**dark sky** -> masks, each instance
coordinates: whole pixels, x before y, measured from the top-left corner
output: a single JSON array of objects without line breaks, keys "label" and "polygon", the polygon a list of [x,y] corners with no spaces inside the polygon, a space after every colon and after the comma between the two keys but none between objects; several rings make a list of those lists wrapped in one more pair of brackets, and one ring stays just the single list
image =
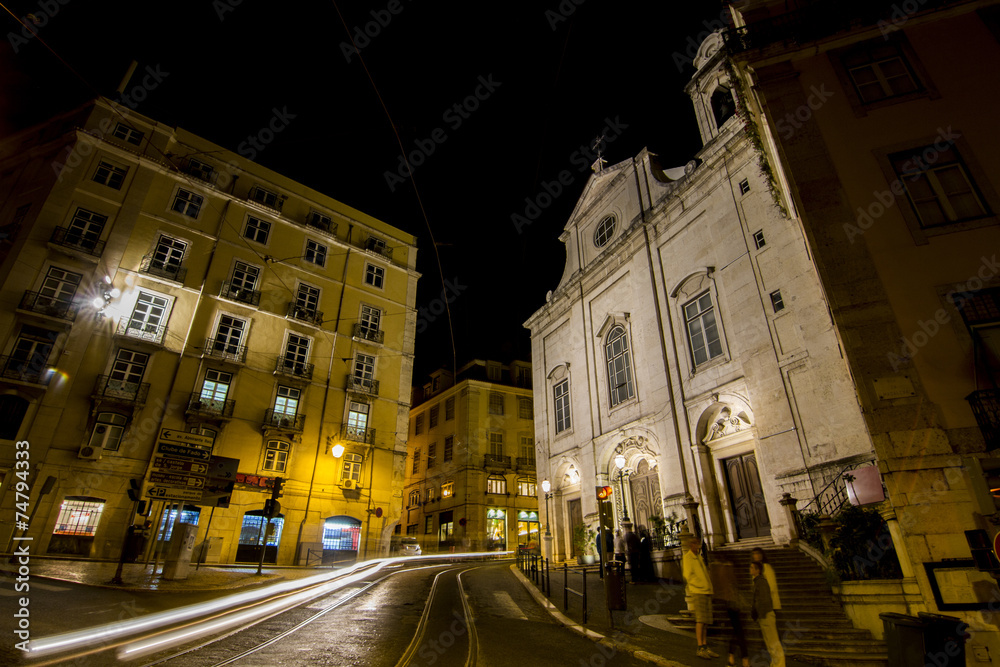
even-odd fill
[{"label": "dark sky", "polygon": [[[441,273],[456,292],[451,305],[459,365],[470,358],[530,359],[530,340],[522,324],[542,303],[561,276],[565,255],[558,237],[588,177],[583,151],[610,121],[625,126],[604,151],[611,164],[629,158],[647,146],[669,166],[685,164],[701,145],[690,104],[682,89],[694,68],[676,64],[720,17],[720,1],[619,3],[612,0],[547,0],[519,3],[463,3],[416,0],[281,3],[246,0],[112,2],[77,0],[64,4],[35,2],[4,3],[15,15],[35,14],[38,35],[66,62],[62,63],[36,39],[20,40],[20,25],[4,12],[0,60],[0,129],[7,133],[103,93],[111,97],[132,59],[139,61],[135,86],[149,67],[163,79],[135,109],[160,121],[184,128],[232,150],[270,121],[275,108],[295,117],[254,160],[419,237],[419,308],[429,309],[443,292],[437,263],[413,186],[414,180],[440,253]],[[431,369],[452,363],[446,317],[427,314],[418,323],[415,384],[422,384]],[[512,219],[566,169],[573,178],[531,224],[516,230]],[[401,167],[393,125],[414,160],[413,179],[385,176]],[[365,36],[356,40],[374,85],[350,45],[349,34]]]}]

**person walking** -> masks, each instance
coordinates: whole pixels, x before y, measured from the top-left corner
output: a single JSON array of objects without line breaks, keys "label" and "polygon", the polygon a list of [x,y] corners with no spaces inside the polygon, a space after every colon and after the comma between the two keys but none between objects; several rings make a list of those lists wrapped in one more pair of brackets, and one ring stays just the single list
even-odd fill
[{"label": "person walking", "polygon": [[656,580],[652,558],[652,548],[653,550],[652,540],[647,530],[643,529],[640,530],[640,549],[639,568],[641,576],[641,580],[647,582],[652,582]]},{"label": "person walking", "polygon": [[631,577],[631,583],[635,584],[642,580],[642,576],[640,569],[640,541],[638,536],[632,529],[630,524],[625,524],[625,545]]},{"label": "person walking", "polygon": [[777,585],[775,569],[767,561],[765,552],[761,548],[757,547],[751,550],[751,558],[752,562],[762,563],[763,569],[763,574],[768,584],[771,595],[772,606],[776,614],[776,619],[781,608],[780,595]]},{"label": "person walking", "polygon": [[687,532],[683,537],[684,549],[682,560],[682,568],[686,589],[686,594],[691,597],[695,618],[696,639],[698,644],[697,654],[699,658],[709,659],[716,658],[720,655],[709,649],[707,641],[707,634],[708,626],[713,622],[712,611],[712,604],[713,586],[708,570],[700,555],[702,543],[698,537]]},{"label": "person walking", "polygon": [[621,530],[622,529],[616,529],[615,533],[614,548],[614,560],[622,562],[626,562],[626,542]]},{"label": "person walking", "polygon": [[769,585],[764,574],[764,564],[757,561],[752,561],[750,566],[753,579],[753,601],[751,609],[751,617],[758,622],[769,654],[771,667],[785,667],[785,659],[783,649],[778,634]]}]

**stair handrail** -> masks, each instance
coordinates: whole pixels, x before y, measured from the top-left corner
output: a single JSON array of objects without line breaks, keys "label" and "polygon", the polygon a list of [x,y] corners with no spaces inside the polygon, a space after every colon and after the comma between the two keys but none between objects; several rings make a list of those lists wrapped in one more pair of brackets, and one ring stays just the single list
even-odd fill
[{"label": "stair handrail", "polygon": [[[823,496],[842,479],[848,471],[876,463],[876,459],[873,459],[855,462],[844,467],[831,480],[810,502],[796,510],[799,514],[822,514],[831,516],[840,510],[848,500],[845,487],[837,488],[836,492],[821,503]],[[808,509],[815,504],[813,509]]]}]

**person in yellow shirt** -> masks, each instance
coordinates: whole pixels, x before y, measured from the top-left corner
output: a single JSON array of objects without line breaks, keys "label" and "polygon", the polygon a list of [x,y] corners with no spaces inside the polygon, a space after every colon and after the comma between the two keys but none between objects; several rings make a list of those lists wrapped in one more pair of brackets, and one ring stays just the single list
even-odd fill
[{"label": "person in yellow shirt", "polygon": [[682,559],[682,569],[686,587],[686,593],[692,600],[695,622],[696,638],[698,645],[697,655],[701,658],[710,659],[720,656],[709,648],[707,642],[707,627],[713,622],[712,611],[712,598],[714,590],[708,570],[700,555],[702,543],[700,539],[692,534],[686,534],[683,539],[685,548]]},{"label": "person in yellow shirt", "polygon": [[751,617],[758,622],[770,657],[770,667],[785,667],[785,658],[778,634],[773,606],[773,599],[766,578],[763,574],[763,563],[753,561],[750,566],[753,583],[753,601],[751,609]]}]

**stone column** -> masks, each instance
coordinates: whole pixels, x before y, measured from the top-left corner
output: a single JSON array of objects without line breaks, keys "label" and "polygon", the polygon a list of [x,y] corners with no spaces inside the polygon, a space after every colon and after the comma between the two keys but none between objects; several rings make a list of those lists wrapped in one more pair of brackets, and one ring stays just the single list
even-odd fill
[{"label": "stone column", "polygon": [[801,536],[797,519],[796,510],[797,499],[791,496],[788,492],[782,494],[779,503],[784,509],[786,521],[789,528],[790,539],[789,543],[792,548],[796,546]]},{"label": "stone column", "polygon": [[879,509],[879,513],[886,522],[888,526],[890,534],[904,578],[912,578],[915,576],[905,539],[900,528],[895,508],[886,503],[885,506]]}]

